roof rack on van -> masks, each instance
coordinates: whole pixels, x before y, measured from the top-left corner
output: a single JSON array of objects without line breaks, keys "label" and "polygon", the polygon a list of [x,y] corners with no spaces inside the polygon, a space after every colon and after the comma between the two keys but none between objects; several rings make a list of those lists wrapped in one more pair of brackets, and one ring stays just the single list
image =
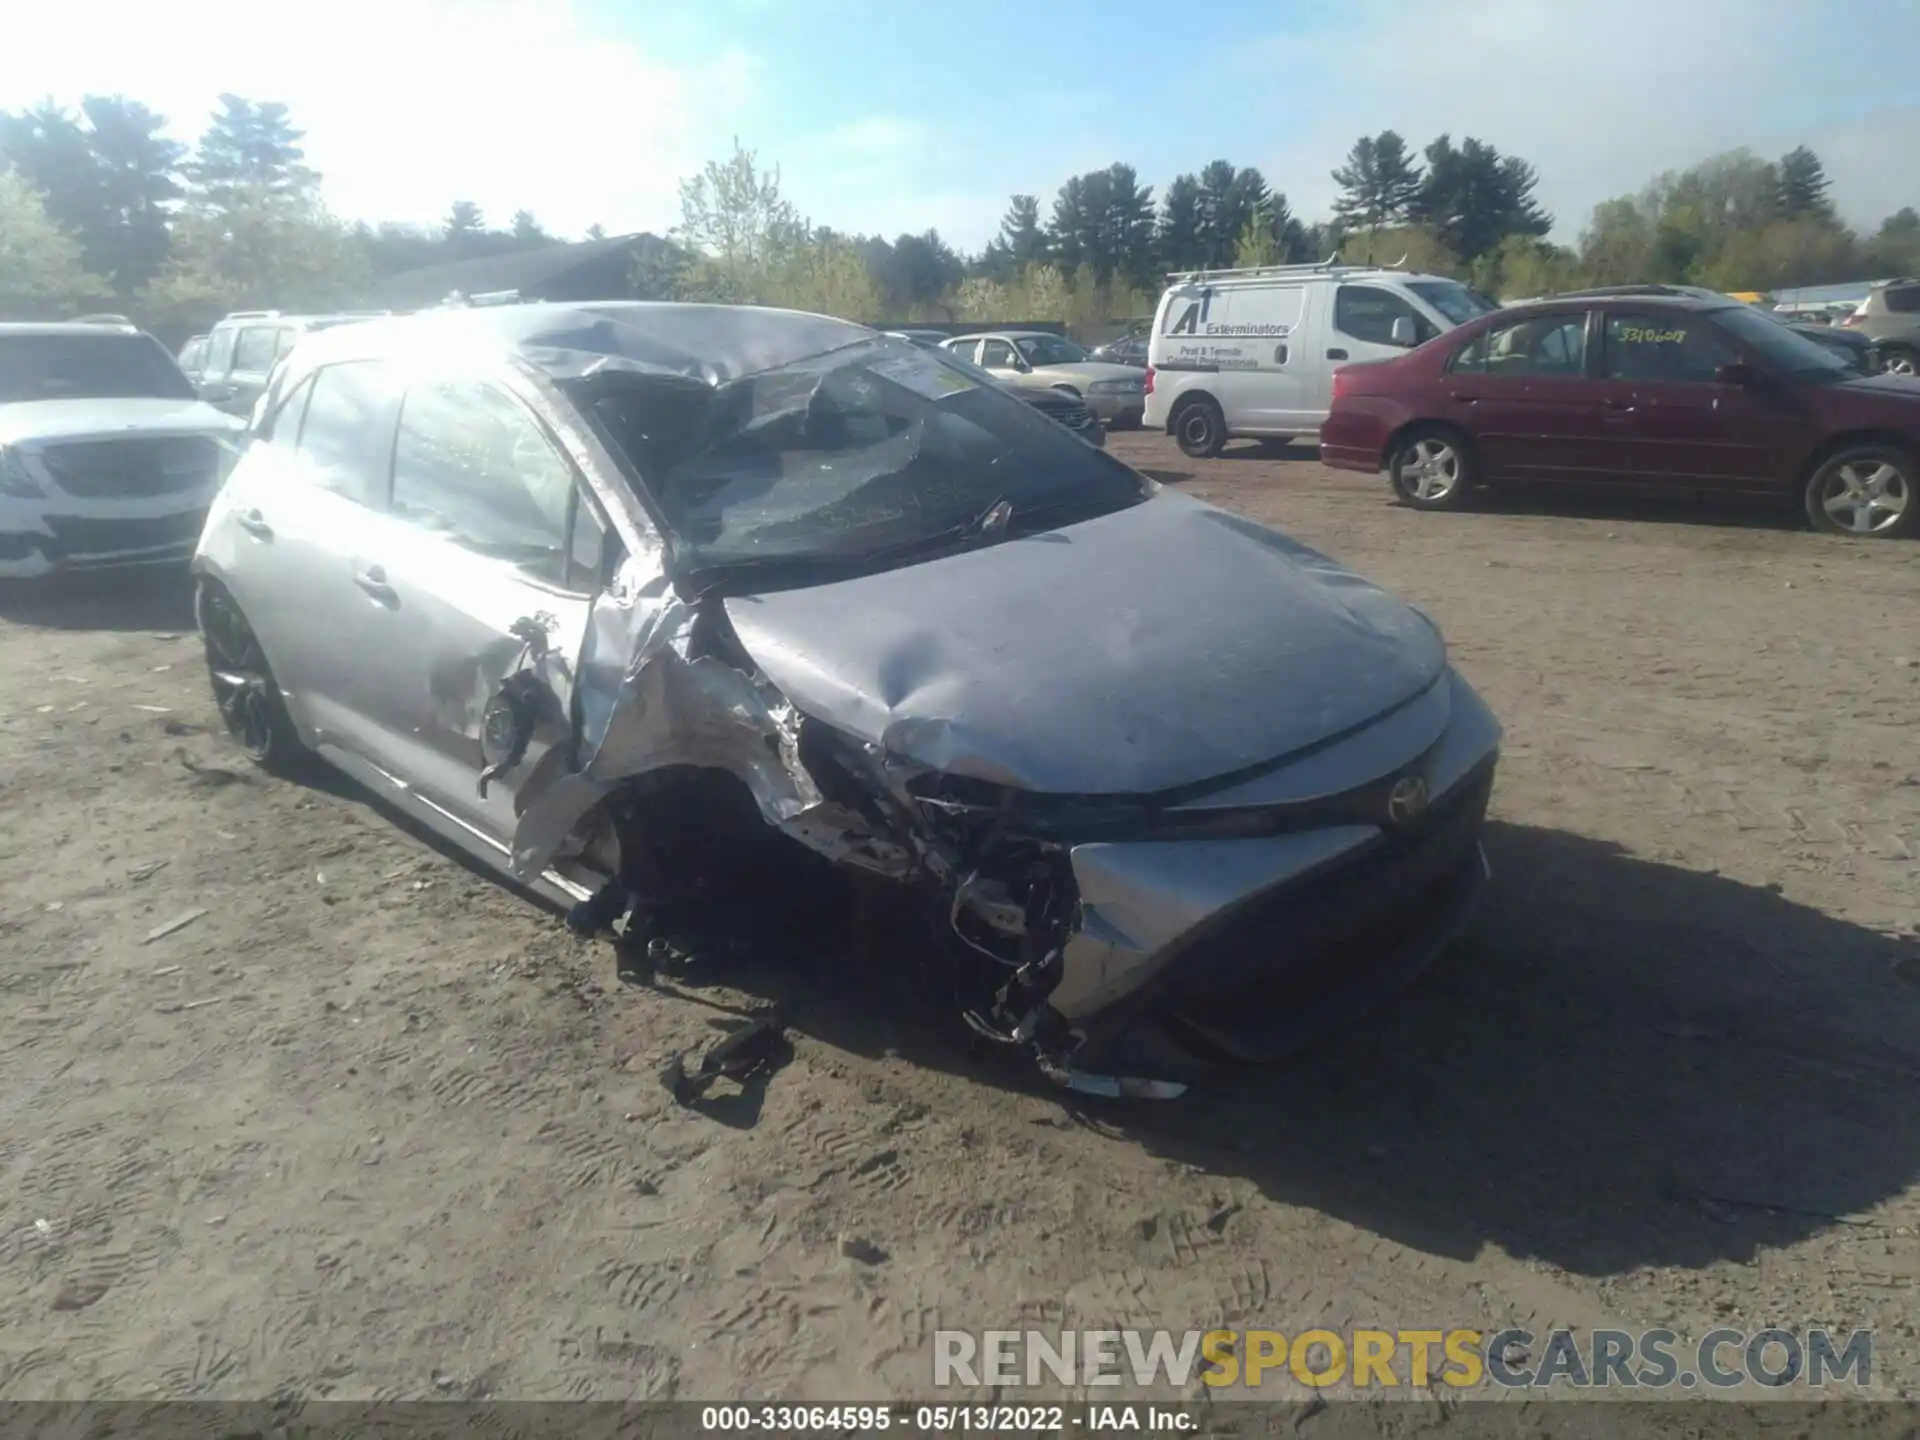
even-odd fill
[{"label": "roof rack on van", "polygon": [[1166,278],[1175,282],[1229,278],[1251,278],[1281,276],[1328,275],[1399,269],[1404,268],[1411,255],[1405,255],[1392,264],[1344,264],[1337,253],[1320,262],[1267,266],[1209,269],[1169,273]]},{"label": "roof rack on van", "polygon": [[223,318],[227,319],[251,319],[276,318],[282,313],[275,309],[263,309],[261,310],[241,310],[230,312]]}]

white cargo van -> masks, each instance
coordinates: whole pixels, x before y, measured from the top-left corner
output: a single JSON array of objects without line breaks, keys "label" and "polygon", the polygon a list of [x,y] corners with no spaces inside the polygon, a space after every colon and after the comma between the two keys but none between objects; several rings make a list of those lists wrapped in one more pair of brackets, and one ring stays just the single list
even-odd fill
[{"label": "white cargo van", "polygon": [[1496,307],[1495,303],[1453,279],[1389,269],[1321,264],[1177,273],[1160,300],[1149,342],[1144,424],[1171,433],[1189,456],[1214,456],[1229,439],[1243,436],[1280,439],[1315,435],[1330,408],[1333,371],[1342,364],[1391,357]]}]

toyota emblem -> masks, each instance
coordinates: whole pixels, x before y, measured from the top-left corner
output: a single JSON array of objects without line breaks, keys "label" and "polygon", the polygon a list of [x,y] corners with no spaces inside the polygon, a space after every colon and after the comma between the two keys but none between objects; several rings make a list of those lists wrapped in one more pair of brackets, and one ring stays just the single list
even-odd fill
[{"label": "toyota emblem", "polygon": [[1387,816],[1390,823],[1404,825],[1417,819],[1427,808],[1429,797],[1427,785],[1422,777],[1416,775],[1402,778],[1393,785],[1387,798]]}]

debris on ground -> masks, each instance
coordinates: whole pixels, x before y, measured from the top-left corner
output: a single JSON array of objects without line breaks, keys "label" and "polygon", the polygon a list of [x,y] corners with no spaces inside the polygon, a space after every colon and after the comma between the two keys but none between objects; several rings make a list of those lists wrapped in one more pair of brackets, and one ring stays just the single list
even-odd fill
[{"label": "debris on ground", "polygon": [[886,1252],[872,1240],[857,1235],[842,1235],[839,1240],[839,1251],[841,1255],[862,1264],[873,1265],[884,1262],[887,1258]]},{"label": "debris on ground", "polygon": [[756,1075],[770,1072],[779,1062],[784,1047],[784,1029],[777,1010],[769,1010],[733,1030],[711,1045],[692,1069],[687,1068],[685,1051],[675,1053],[660,1072],[663,1084],[679,1103],[686,1104],[698,1099],[722,1075],[742,1084]]},{"label": "debris on ground", "polygon": [[208,914],[209,910],[205,907],[197,907],[180,914],[150,930],[142,944],[152,943],[180,931]]}]

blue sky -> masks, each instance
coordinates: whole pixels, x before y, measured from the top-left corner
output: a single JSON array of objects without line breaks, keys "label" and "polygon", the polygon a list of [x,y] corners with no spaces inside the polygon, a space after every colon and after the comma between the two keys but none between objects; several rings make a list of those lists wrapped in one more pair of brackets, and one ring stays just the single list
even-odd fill
[{"label": "blue sky", "polygon": [[237,0],[100,0],[14,16],[0,59],[0,107],[116,90],[150,102],[189,137],[222,89],[290,103],[335,209],[348,217],[434,221],[454,198],[474,198],[496,222],[525,205],[557,232],[670,228],[677,216],[677,181],[739,139],[782,170],[785,192],[820,224],[890,234],[934,226],[967,249],[985,243],[1015,190],[1049,197],[1069,174],[1125,159],[1154,187],[1215,157],[1258,166],[1308,219],[1324,214],[1335,193],[1329,174],[1357,135],[1393,126],[1419,147],[1437,133],[1475,134],[1535,162],[1561,238],[1573,239],[1596,201],[1637,188],[1653,174],[1741,144],[1770,155],[1807,142],[1826,158],[1843,214],[1862,225],[1920,197],[1920,4],[1897,0],[1345,0],[1310,4],[1271,0],[971,0],[965,7],[869,0],[340,0],[263,26],[257,6]]}]

